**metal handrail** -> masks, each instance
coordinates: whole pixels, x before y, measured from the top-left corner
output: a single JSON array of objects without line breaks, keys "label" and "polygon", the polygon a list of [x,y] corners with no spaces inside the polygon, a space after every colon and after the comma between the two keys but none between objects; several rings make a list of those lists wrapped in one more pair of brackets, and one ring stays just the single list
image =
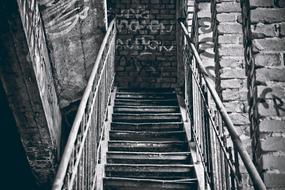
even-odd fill
[{"label": "metal handrail", "polygon": [[230,135],[233,142],[236,147],[239,154],[253,183],[254,187],[258,189],[259,190],[266,190],[266,187],[261,177],[251,159],[251,158],[245,148],[236,130],[235,129],[234,125],[228,114],[226,109],[223,104],[216,90],[208,72],[206,70],[196,48],[191,39],[191,37],[185,26],[180,20],[179,23],[186,38],[188,42],[196,60],[197,60],[198,66],[205,80],[205,82],[208,88],[219,111],[227,129]]},{"label": "metal handrail", "polygon": [[[85,90],[79,106],[74,122],[69,135],[67,143],[64,150],[62,157],[53,185],[52,189],[54,190],[58,190],[62,189],[64,182],[65,175],[66,175],[70,159],[71,159],[72,153],[74,149],[76,140],[78,136],[77,135],[79,131],[82,120],[86,110],[89,97],[92,92],[93,85],[95,81],[96,76],[100,67],[100,62],[104,54],[104,49],[108,42],[108,39],[112,32],[115,28],[115,18],[110,24],[102,43],[100,48],[93,68],[89,79]],[[96,87],[96,92],[97,92],[99,81]]]}]

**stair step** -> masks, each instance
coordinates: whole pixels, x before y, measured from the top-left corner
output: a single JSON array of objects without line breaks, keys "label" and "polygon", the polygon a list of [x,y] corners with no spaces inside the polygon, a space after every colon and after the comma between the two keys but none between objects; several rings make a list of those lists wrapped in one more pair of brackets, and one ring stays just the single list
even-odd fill
[{"label": "stair step", "polygon": [[124,105],[135,105],[139,106],[144,105],[167,105],[169,106],[178,105],[177,100],[175,99],[152,99],[143,99],[139,100],[129,99],[115,99],[115,106]]},{"label": "stair step", "polygon": [[114,122],[159,122],[163,121],[166,122],[168,121],[173,122],[177,122],[181,121],[181,114],[179,113],[149,113],[139,114],[121,113],[113,113],[112,118]]},{"label": "stair step", "polygon": [[141,152],[184,152],[189,151],[187,141],[139,141],[141,142],[133,141],[109,141],[108,147],[109,145],[109,151],[114,151]]},{"label": "stair step", "polygon": [[172,98],[176,98],[176,97],[175,93],[167,93],[161,94],[157,93],[153,94],[126,94],[122,93],[124,94],[117,93],[116,96],[116,98],[123,99],[163,99]]},{"label": "stair step", "polygon": [[192,165],[160,165],[154,164],[156,165],[150,164],[109,164],[105,165],[105,172],[107,177],[121,177],[132,178],[163,179],[182,179],[195,178],[195,173],[194,166]]},{"label": "stair step", "polygon": [[180,111],[178,106],[138,106],[118,106],[114,107],[114,113],[119,113],[117,112],[124,113],[174,113],[179,113],[179,111]]},{"label": "stair step", "polygon": [[192,163],[192,158],[190,153],[188,152],[179,152],[175,153],[171,152],[162,153],[154,152],[116,152],[112,151],[107,153],[107,163],[111,163],[130,164],[188,164]]},{"label": "stair step", "polygon": [[191,179],[183,181],[174,181],[164,180],[144,179],[137,179],[110,177],[106,177],[104,178],[103,179],[104,189],[107,190],[159,190],[197,190],[198,188],[196,179]]},{"label": "stair step", "polygon": [[175,90],[170,88],[156,88],[150,89],[152,88],[146,89],[128,89],[118,88],[117,94],[124,94],[122,93],[129,94],[137,94],[135,93],[142,94],[168,94],[170,93],[175,94]]},{"label": "stair step", "polygon": [[168,122],[150,123],[134,123],[116,122],[112,122],[111,125],[111,130],[118,130],[137,131],[177,131],[182,131],[183,129],[183,123],[181,122]]},{"label": "stair step", "polygon": [[185,132],[183,131],[159,132],[141,131],[125,131],[113,130],[111,131],[110,132],[110,140],[118,140],[137,141],[172,141],[179,140],[186,141]]}]

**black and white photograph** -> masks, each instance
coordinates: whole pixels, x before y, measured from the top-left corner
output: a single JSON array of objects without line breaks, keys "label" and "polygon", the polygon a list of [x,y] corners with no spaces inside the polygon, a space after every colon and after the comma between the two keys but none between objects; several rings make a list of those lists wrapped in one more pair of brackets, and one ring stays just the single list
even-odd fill
[{"label": "black and white photograph", "polygon": [[285,190],[285,0],[0,0],[0,128],[1,132],[0,189],[5,190]]}]

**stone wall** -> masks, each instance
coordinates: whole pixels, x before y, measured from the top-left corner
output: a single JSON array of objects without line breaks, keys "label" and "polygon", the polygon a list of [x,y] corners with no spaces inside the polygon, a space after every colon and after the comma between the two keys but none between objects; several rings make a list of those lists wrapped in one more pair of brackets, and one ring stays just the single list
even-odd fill
[{"label": "stone wall", "polygon": [[285,40],[285,1],[257,0],[251,0],[248,2],[242,0],[243,16],[244,41],[245,49],[246,67],[248,79],[248,85],[249,91],[248,95],[252,135],[252,142],[254,149],[254,160],[263,176],[265,183],[269,189],[284,189],[285,185],[285,147],[285,140],[284,136],[285,132],[285,107],[284,103],[285,97],[285,70],[284,66]]},{"label": "stone wall", "polygon": [[118,34],[116,44],[116,80],[119,87],[142,87],[147,88],[172,87],[176,87],[177,77],[176,44],[176,0],[115,0],[110,3],[117,15],[117,24]]},{"label": "stone wall", "polygon": [[55,171],[59,155],[61,136],[61,115],[51,71],[51,67],[48,52],[46,46],[45,34],[43,28],[37,2],[36,0],[27,1],[23,0],[14,1],[4,0],[1,3],[1,10],[0,61],[0,67],[1,79],[18,127],[23,145],[27,155],[28,160],[34,174],[37,179],[39,184],[48,184],[52,181]]}]

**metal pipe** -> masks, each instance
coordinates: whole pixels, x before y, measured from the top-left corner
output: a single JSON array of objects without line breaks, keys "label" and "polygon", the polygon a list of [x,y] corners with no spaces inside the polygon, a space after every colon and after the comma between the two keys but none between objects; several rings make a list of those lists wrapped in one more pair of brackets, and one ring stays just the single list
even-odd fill
[{"label": "metal pipe", "polygon": [[230,134],[232,140],[237,149],[251,179],[255,188],[259,190],[265,190],[267,189],[261,177],[251,159],[251,158],[248,153],[244,147],[242,142],[237,132],[233,123],[228,114],[226,109],[223,104],[213,84],[209,74],[204,67],[202,61],[194,44],[192,43],[190,35],[187,30],[185,26],[182,22],[179,22],[183,32],[186,37],[196,59],[198,64],[199,68],[203,75],[207,86],[209,88],[210,92],[212,95],[216,105],[227,128]]}]

